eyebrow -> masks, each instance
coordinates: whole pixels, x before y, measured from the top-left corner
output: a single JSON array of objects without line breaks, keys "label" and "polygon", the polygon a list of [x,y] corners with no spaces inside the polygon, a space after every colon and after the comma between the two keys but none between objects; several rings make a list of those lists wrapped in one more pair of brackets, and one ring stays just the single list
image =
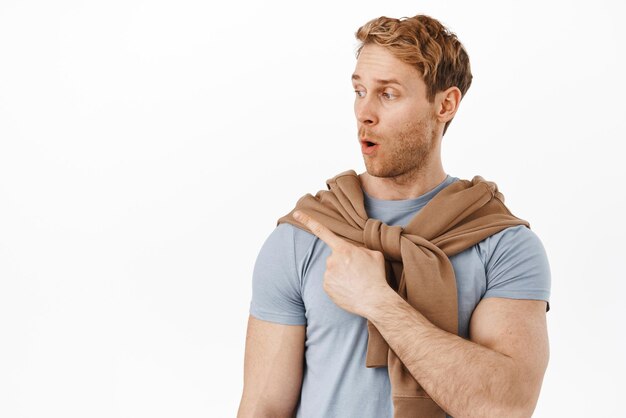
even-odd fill
[{"label": "eyebrow", "polygon": [[[401,84],[397,79],[393,78],[389,79],[374,79],[374,82],[378,84],[388,85],[389,84],[396,84],[402,86],[402,82]],[[351,77],[353,81],[358,81],[362,78],[357,74],[353,74],[352,77]]]}]

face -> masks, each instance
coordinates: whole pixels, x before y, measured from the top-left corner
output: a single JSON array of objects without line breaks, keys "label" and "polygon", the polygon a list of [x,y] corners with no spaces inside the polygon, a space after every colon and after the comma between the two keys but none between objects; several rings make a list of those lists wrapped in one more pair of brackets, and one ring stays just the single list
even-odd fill
[{"label": "face", "polygon": [[363,155],[367,172],[374,177],[412,177],[424,170],[434,154],[438,141],[438,137],[434,103],[429,102],[426,95],[426,87],[418,70],[410,65],[399,60],[384,48],[374,44],[367,44],[361,50],[352,79],[354,89],[356,94],[354,108],[357,122],[359,141],[369,141],[378,144],[370,149],[364,144]]}]

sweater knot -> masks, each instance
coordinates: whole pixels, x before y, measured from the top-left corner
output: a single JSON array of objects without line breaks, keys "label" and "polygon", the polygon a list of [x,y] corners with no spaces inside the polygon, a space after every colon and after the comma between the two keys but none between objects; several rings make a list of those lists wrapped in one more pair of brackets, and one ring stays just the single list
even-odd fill
[{"label": "sweater knot", "polygon": [[382,252],[386,259],[392,261],[402,261],[401,248],[401,236],[404,229],[400,226],[390,226],[377,219],[369,218],[366,222],[363,232],[363,242],[368,249]]}]

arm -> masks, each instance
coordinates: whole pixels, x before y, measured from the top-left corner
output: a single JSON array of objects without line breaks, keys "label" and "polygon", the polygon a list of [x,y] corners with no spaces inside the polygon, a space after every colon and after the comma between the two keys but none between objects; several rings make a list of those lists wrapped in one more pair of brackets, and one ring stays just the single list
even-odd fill
[{"label": "arm", "polygon": [[[486,265],[488,287],[486,295],[475,309],[470,322],[470,341],[435,326],[397,294],[386,282],[384,259],[382,253],[353,245],[340,237],[306,213],[299,216],[297,210],[293,215],[332,248],[324,276],[324,290],[337,305],[371,321],[411,374],[443,409],[457,417],[523,417],[530,416],[535,407],[549,355],[546,321],[546,302],[542,299],[549,295],[549,269],[545,253],[534,233],[517,239],[515,233],[527,228],[506,228],[506,232],[513,232],[507,242],[501,240],[506,233],[498,234],[499,241],[493,243],[496,248],[490,251]],[[537,298],[513,299],[506,297],[504,293],[528,294],[537,287]]]},{"label": "arm", "polygon": [[436,327],[392,290],[368,313],[368,318],[376,327],[406,367],[427,392],[442,408],[455,417],[492,417],[496,416],[517,417],[530,417],[535,408],[549,356],[549,350],[545,315],[546,301],[497,298],[484,298],[476,308],[471,319],[469,341]]},{"label": "arm", "polygon": [[301,389],[304,357],[305,325],[284,325],[261,320],[249,315],[244,364],[244,388],[237,416],[239,418],[290,417],[294,415]]}]

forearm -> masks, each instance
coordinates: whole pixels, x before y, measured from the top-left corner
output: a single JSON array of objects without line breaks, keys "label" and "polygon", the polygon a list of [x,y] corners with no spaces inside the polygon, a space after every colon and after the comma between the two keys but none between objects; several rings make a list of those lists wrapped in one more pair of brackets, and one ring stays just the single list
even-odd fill
[{"label": "forearm", "polygon": [[525,403],[520,388],[520,377],[513,359],[505,355],[445,331],[435,326],[393,291],[392,291],[368,312],[368,318],[376,327],[392,349],[409,371],[426,391],[442,408],[455,417],[530,416],[524,411]]}]

